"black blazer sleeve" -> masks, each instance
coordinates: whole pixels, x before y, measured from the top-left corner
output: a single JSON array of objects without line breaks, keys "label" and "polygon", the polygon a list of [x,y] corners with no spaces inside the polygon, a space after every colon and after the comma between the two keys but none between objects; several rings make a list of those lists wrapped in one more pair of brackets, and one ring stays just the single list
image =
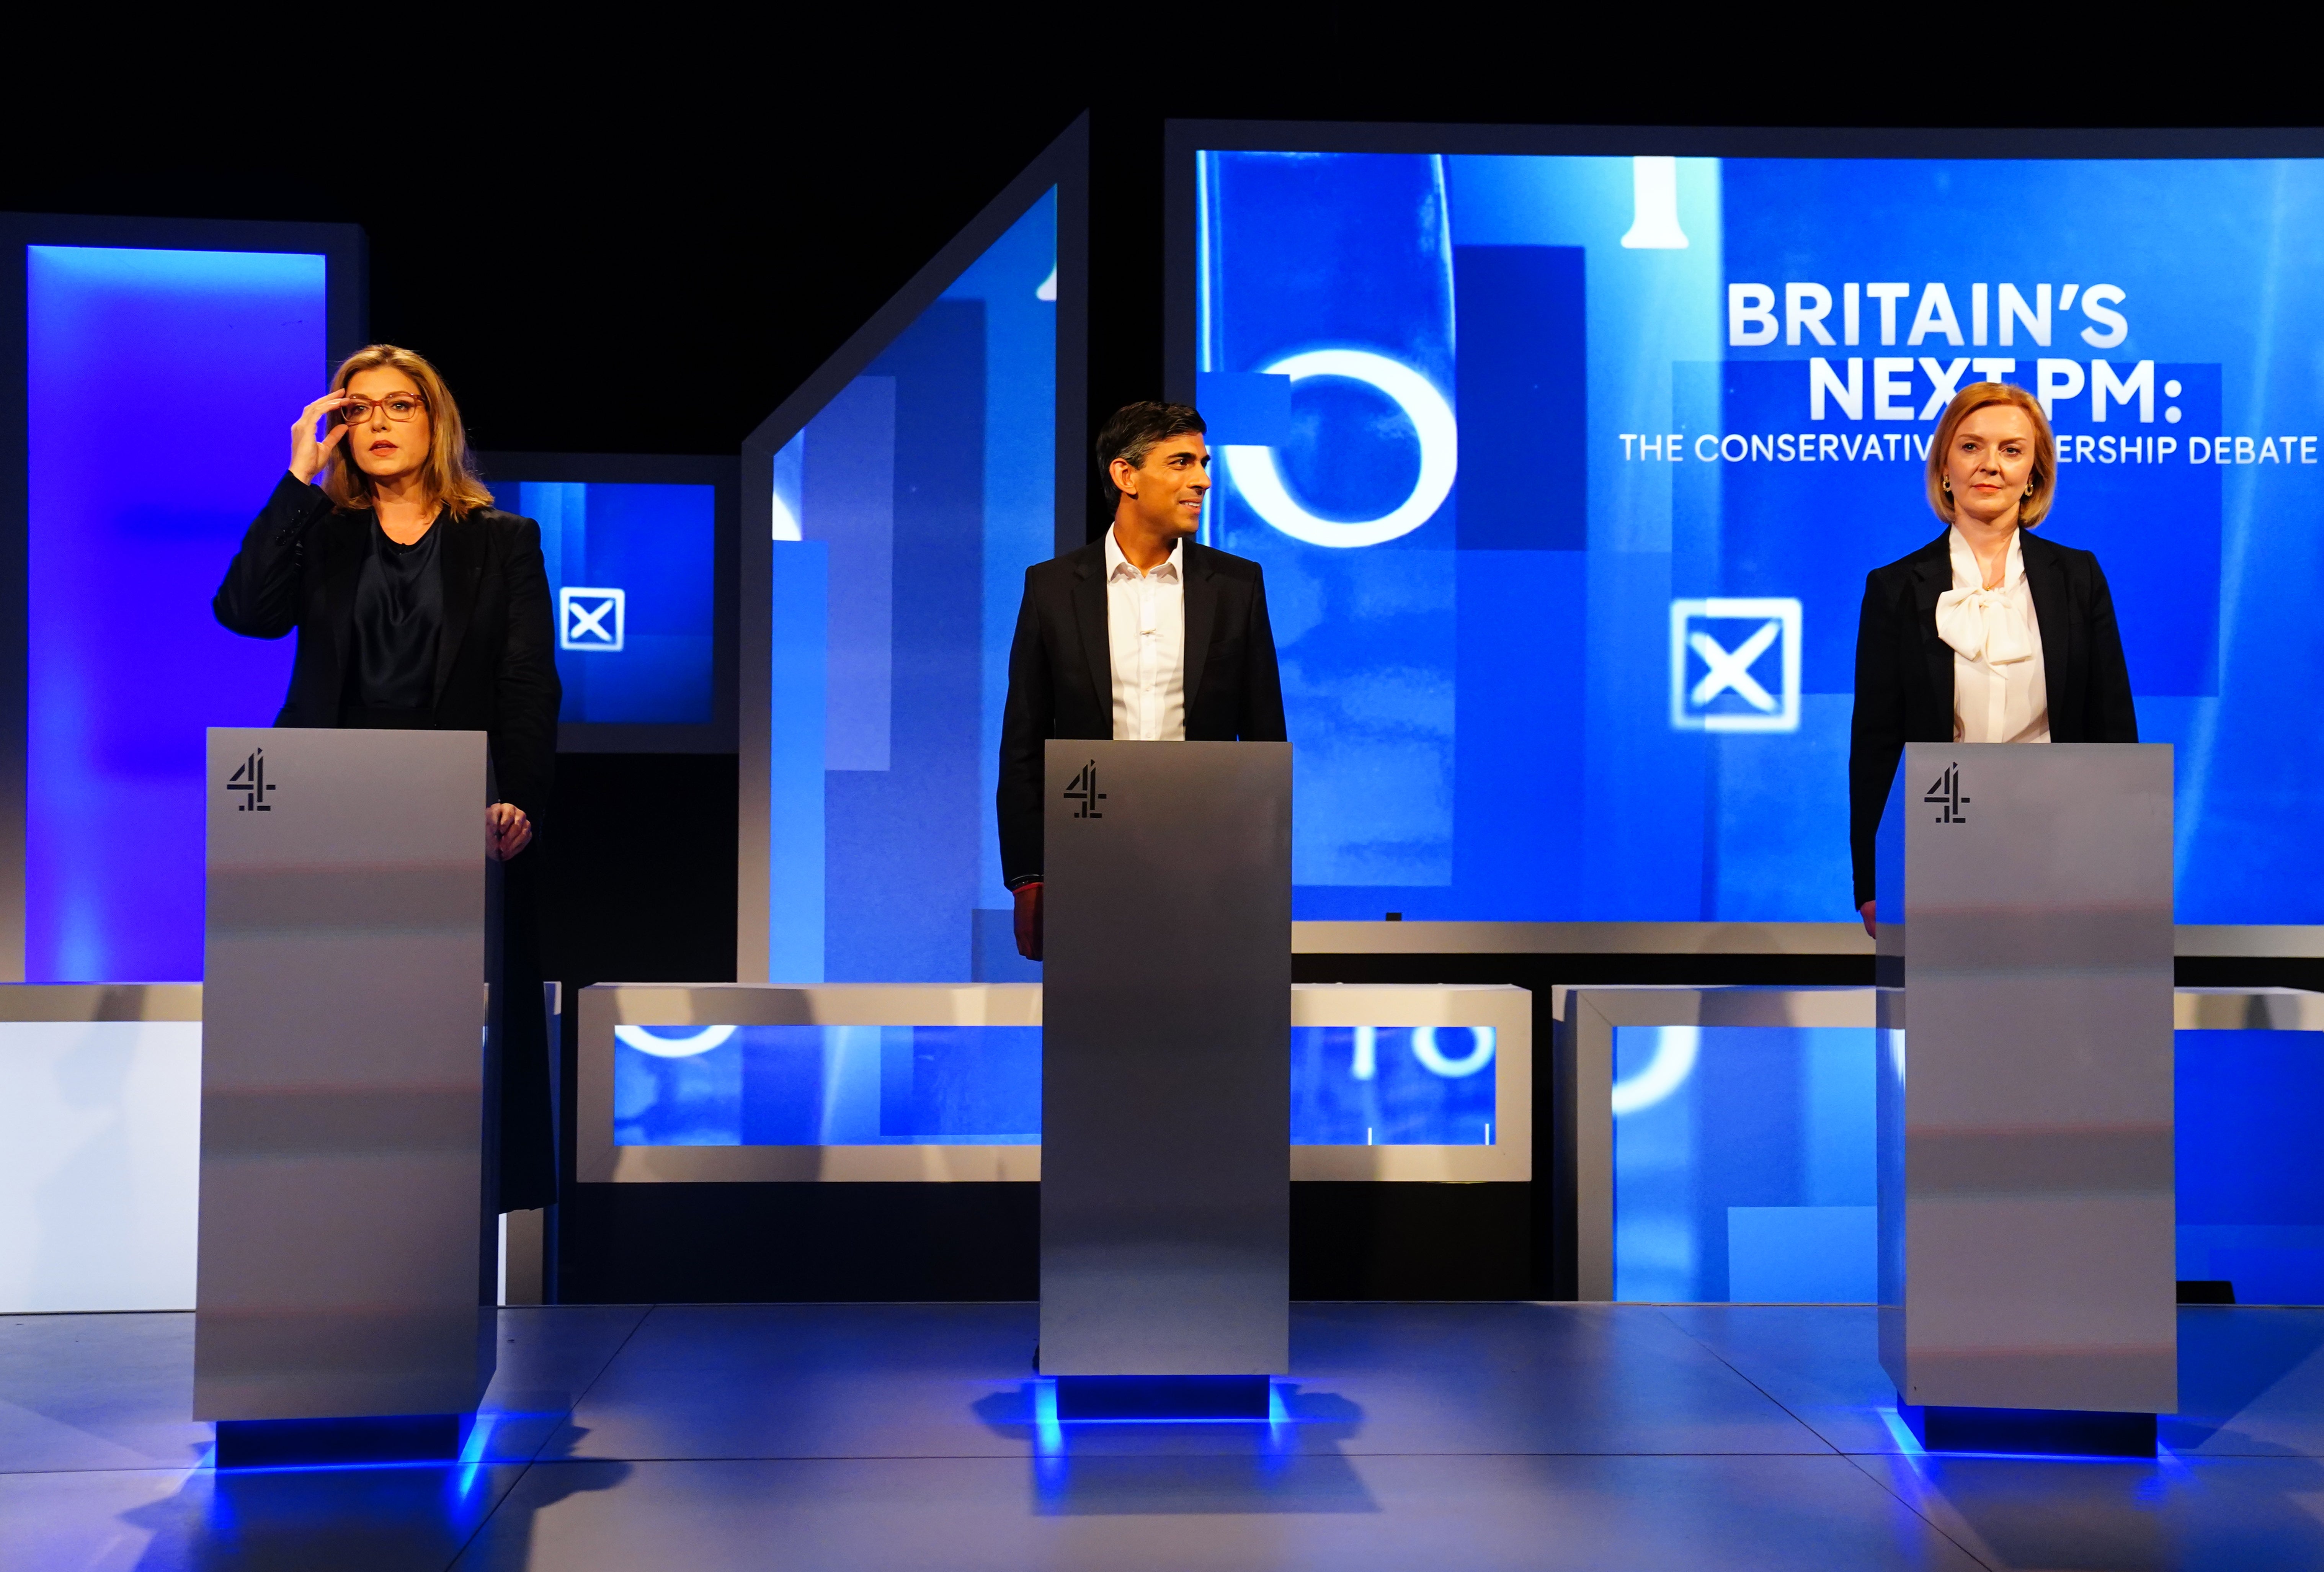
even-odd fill
[{"label": "black blazer sleeve", "polygon": [[1876,832],[1907,738],[1903,654],[1914,625],[1909,587],[1883,586],[1881,572],[1868,575],[1859,618],[1849,758],[1849,828],[1855,906],[1874,898]]},{"label": "black blazer sleeve", "polygon": [[2135,744],[2138,735],[2134,697],[2108,584],[2094,557],[2090,563],[2093,584],[2090,606],[2090,672],[2088,688],[2090,741]]},{"label": "black blazer sleeve", "polygon": [[1237,733],[1240,740],[1279,742],[1288,740],[1281,689],[1278,661],[1266,601],[1263,575],[1255,566],[1247,642],[1248,656],[1242,688],[1242,707]]},{"label": "black blazer sleeve", "polygon": [[1033,569],[1029,569],[1010,655],[1008,689],[1002,721],[996,807],[1003,878],[1010,888],[1040,876],[1043,847],[1042,789],[1046,742],[1050,734],[1055,707],[1053,682],[1037,606]]},{"label": "black blazer sleeve", "polygon": [[505,572],[509,600],[506,639],[495,677],[493,750],[501,797],[539,819],[547,808],[553,775],[562,687],[555,665],[555,627],[538,524],[530,519],[516,517]]},{"label": "black blazer sleeve", "polygon": [[231,632],[247,636],[276,640],[291,632],[298,623],[304,542],[309,527],[332,512],[332,502],[318,487],[300,482],[286,471],[248,530],[215,596],[212,606],[217,621]]}]

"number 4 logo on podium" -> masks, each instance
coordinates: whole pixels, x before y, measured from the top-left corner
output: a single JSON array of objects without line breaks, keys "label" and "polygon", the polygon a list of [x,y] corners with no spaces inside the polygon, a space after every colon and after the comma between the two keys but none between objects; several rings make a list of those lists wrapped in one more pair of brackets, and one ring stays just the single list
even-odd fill
[{"label": "number 4 logo on podium", "polygon": [[272,806],[265,799],[278,788],[266,781],[263,750],[260,749],[249,754],[243,764],[235,770],[225,785],[229,792],[240,794],[244,799],[236,806],[236,811],[272,811]]},{"label": "number 4 logo on podium", "polygon": [[1093,759],[1078,772],[1063,795],[1065,799],[1080,804],[1072,817],[1078,818],[1094,818],[1103,817],[1096,804],[1105,800],[1106,794],[1098,791],[1095,763]]},{"label": "number 4 logo on podium", "polygon": [[1941,824],[1963,824],[1967,822],[1963,809],[1973,800],[1962,792],[1958,763],[1952,763],[1924,794],[1923,802],[1940,808],[1933,822]]}]

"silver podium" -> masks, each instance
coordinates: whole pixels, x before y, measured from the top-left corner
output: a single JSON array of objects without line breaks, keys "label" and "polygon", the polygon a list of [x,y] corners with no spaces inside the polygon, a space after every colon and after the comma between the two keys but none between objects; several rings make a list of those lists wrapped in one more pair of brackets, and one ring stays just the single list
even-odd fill
[{"label": "silver podium", "polygon": [[1907,1417],[1933,1449],[2153,1452],[2153,1416],[2177,1409],[2173,1157],[2173,763],[2169,745],[1911,744],[1892,789],[1878,837],[1880,1355]]},{"label": "silver podium", "polygon": [[[1287,1366],[1291,751],[1289,744],[1050,741],[1047,749],[1040,1371],[1062,1377],[1239,1377],[1198,1402],[1266,1402],[1265,1377]],[[1093,1382],[1059,1383],[1061,1417],[1111,1417]]]},{"label": "silver podium", "polygon": [[194,1415],[219,1422],[220,1465],[452,1452],[494,1368],[493,1231],[486,1226],[486,749],[484,733],[214,728],[208,734],[208,873]]}]

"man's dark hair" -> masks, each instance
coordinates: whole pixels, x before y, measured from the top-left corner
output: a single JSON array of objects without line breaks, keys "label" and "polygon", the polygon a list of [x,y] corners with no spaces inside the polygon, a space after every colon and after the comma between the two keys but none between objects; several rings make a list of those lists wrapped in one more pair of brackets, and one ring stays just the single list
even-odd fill
[{"label": "man's dark hair", "polygon": [[1110,467],[1114,458],[1123,458],[1138,468],[1155,445],[1176,436],[1207,431],[1204,419],[1192,405],[1141,401],[1123,406],[1108,420],[1097,438],[1095,451],[1102,493],[1108,506],[1119,505],[1120,494],[1111,478]]}]

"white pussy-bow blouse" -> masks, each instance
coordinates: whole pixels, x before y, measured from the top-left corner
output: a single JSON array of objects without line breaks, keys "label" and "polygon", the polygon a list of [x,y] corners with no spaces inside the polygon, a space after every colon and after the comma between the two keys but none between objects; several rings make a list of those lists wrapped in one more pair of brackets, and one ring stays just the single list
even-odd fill
[{"label": "white pussy-bow blouse", "polygon": [[2040,628],[2024,571],[2021,532],[2012,535],[2000,587],[1986,589],[1975,554],[1957,527],[1949,532],[1953,588],[1939,596],[1935,620],[1939,635],[1954,652],[1954,741],[1969,743],[2046,743],[2050,741],[2045,669]]}]

